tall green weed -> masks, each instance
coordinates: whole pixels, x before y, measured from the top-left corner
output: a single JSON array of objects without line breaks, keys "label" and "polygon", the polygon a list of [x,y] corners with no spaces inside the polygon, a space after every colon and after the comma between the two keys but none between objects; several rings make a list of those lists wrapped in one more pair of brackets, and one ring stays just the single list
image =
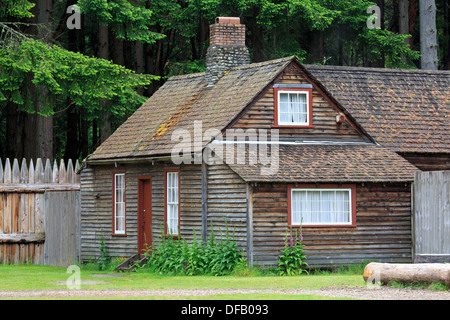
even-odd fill
[{"label": "tall green weed", "polygon": [[207,242],[197,239],[194,229],[193,240],[190,244],[184,238],[183,240],[163,237],[159,243],[153,249],[152,254],[147,254],[148,260],[143,269],[160,274],[173,275],[214,275],[218,276],[231,274],[237,265],[241,265],[244,260],[243,255],[234,240],[234,230],[231,235],[226,224],[225,234],[218,238],[212,230]]}]

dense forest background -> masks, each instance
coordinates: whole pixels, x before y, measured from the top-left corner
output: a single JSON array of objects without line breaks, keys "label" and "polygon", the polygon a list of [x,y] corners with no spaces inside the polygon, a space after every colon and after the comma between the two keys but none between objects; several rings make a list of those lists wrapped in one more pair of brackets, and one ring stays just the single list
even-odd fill
[{"label": "dense forest background", "polygon": [[[378,0],[374,2],[354,0],[155,0],[2,0],[0,8],[0,158],[19,158],[81,159],[87,156],[172,75],[203,71],[209,36],[209,27],[217,16],[238,16],[247,29],[247,43],[254,63],[295,54],[304,63],[392,68],[423,68],[426,56],[433,64],[432,69],[450,69],[449,20],[450,0]],[[379,28],[371,28],[369,22],[374,13],[366,8],[376,4],[380,10],[378,17]],[[427,45],[432,52],[430,57],[421,43],[424,38],[431,41]]]}]

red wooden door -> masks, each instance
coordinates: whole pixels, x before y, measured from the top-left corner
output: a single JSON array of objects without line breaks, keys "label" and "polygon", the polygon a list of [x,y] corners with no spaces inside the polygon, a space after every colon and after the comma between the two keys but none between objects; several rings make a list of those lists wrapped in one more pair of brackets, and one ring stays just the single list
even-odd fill
[{"label": "red wooden door", "polygon": [[152,183],[151,176],[139,176],[138,179],[138,253],[142,253],[150,249],[152,244],[152,235],[151,231],[152,223]]}]

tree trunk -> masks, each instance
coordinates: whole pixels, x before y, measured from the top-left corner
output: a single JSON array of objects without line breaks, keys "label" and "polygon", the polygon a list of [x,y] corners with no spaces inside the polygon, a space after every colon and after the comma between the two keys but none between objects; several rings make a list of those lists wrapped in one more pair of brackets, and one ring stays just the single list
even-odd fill
[{"label": "tree trunk", "polygon": [[[409,1],[407,0],[399,0],[398,6],[399,8],[399,33],[402,34],[409,34]],[[409,43],[409,40],[405,40],[405,43]]]},{"label": "tree trunk", "polygon": [[[36,158],[53,159],[53,122],[54,120],[52,115],[42,116],[36,113],[36,131],[35,135],[36,143],[36,152],[32,157]],[[51,0],[43,0],[38,2],[39,10],[38,22],[44,25],[45,31],[43,35],[45,38],[50,37],[52,33],[50,24],[52,8],[53,4]],[[41,112],[46,99],[48,104],[50,100],[48,88],[39,88],[32,86],[35,92],[34,96],[36,112]]]},{"label": "tree trunk", "polygon": [[[409,34],[409,1],[407,0],[399,0],[398,6],[399,16],[399,33],[404,35]],[[405,44],[409,46],[409,39],[405,39]],[[402,57],[402,61],[407,62],[406,61],[405,57]]]},{"label": "tree trunk", "polygon": [[[134,69],[137,74],[142,74],[144,71],[144,47],[142,42],[138,41],[137,40],[134,44]],[[143,93],[143,87],[141,87],[137,90],[140,95],[144,94]]]},{"label": "tree trunk", "polygon": [[438,55],[436,20],[436,6],[434,0],[419,0],[420,26],[420,45],[422,55],[421,60],[421,69],[432,70],[438,70]]},{"label": "tree trunk", "polygon": [[253,52],[253,57],[252,62],[257,63],[255,62],[260,62],[265,61],[264,46],[264,33],[262,28],[257,22],[256,18],[259,14],[259,8],[253,7],[252,12],[251,10],[252,15],[247,17],[244,23],[248,29],[250,36],[251,51]]},{"label": "tree trunk", "polygon": [[22,135],[24,123],[23,116],[23,112],[18,112],[18,106],[11,101],[6,102],[6,110],[7,114],[6,116],[7,120],[6,131],[6,157],[11,159],[23,157],[21,145],[22,145]]},{"label": "tree trunk", "polygon": [[365,268],[363,277],[365,281],[371,281],[387,283],[390,281],[407,282],[424,282],[428,283],[435,282],[440,282],[446,285],[450,285],[450,264],[431,263],[417,264],[400,264],[378,263],[369,263]]},{"label": "tree trunk", "polygon": [[[111,135],[112,131],[111,121],[110,114],[107,110],[107,105],[108,101],[104,99],[100,99],[100,107],[104,110],[101,117],[100,134],[100,143],[104,141]],[[98,50],[98,57],[104,59],[109,60],[109,54],[108,27],[103,25],[99,25],[98,34],[99,49]]]},{"label": "tree trunk", "polygon": [[111,37],[112,41],[112,59],[115,64],[125,66],[124,53],[124,41],[114,36],[114,34],[110,33],[109,36]]},{"label": "tree trunk", "polygon": [[81,125],[79,139],[80,140],[81,152],[82,159],[85,159],[89,154],[89,121],[85,120],[83,116],[86,112],[83,110],[81,116],[80,114],[81,121]]},{"label": "tree trunk", "polygon": [[343,66],[344,64],[343,47],[343,41],[339,32],[338,45],[338,64],[339,66]]},{"label": "tree trunk", "polygon": [[418,0],[411,0],[410,2],[409,15],[409,34],[413,35],[410,39],[410,49],[413,50],[414,48],[414,42],[415,26],[418,15]]},{"label": "tree trunk", "polygon": [[67,116],[66,121],[66,146],[64,155],[64,159],[66,160],[70,159],[74,160],[78,158],[78,143],[79,119],[79,115],[76,111],[73,105],[67,109],[66,116]]},{"label": "tree trunk", "polygon": [[324,32],[320,30],[313,30],[311,33],[310,48],[311,60],[308,62],[313,63],[318,63],[323,64],[324,60]]}]

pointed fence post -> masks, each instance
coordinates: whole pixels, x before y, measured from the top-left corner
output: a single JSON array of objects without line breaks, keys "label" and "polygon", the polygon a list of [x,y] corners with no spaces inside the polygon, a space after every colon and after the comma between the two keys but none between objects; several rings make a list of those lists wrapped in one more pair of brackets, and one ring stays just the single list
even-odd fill
[{"label": "pointed fence post", "polygon": [[7,158],[5,163],[4,174],[4,183],[6,184],[10,184],[11,182],[11,167],[9,158]]},{"label": "pointed fence post", "polygon": [[44,183],[51,183],[52,181],[52,170],[50,162],[50,159],[47,159],[46,162],[44,174]]},{"label": "pointed fence post", "polygon": [[31,158],[30,162],[28,174],[28,183],[30,184],[34,184],[35,182],[35,170],[33,161]]},{"label": "pointed fence post", "polygon": [[35,175],[35,182],[36,184],[40,184],[43,183],[44,179],[44,175],[43,166],[41,158],[37,158],[36,162]]},{"label": "pointed fence post", "polygon": [[55,183],[59,183],[59,172],[56,160],[54,160],[52,176],[52,182]]},{"label": "pointed fence post", "polygon": [[20,173],[20,183],[23,184],[27,184],[28,182],[28,170],[26,160],[27,159],[23,158],[22,161]]},{"label": "pointed fence post", "polygon": [[13,161],[12,179],[12,183],[15,184],[20,183],[20,170],[18,160],[16,157]]},{"label": "pointed fence post", "polygon": [[73,183],[74,175],[74,171],[73,164],[71,159],[68,160],[67,171],[67,183]]},{"label": "pointed fence post", "polygon": [[67,179],[66,172],[65,164],[63,159],[62,158],[60,162],[59,175],[59,183],[67,183]]}]

